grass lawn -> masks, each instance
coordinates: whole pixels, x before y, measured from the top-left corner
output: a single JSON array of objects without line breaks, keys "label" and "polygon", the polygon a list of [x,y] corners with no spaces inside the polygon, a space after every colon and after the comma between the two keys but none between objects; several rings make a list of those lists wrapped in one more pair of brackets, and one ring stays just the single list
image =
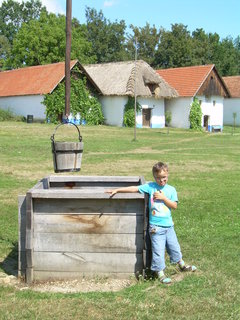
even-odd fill
[{"label": "grass lawn", "polygon": [[[240,248],[240,132],[240,128],[235,128],[234,135],[230,127],[224,128],[224,132],[212,134],[171,128],[168,135],[166,129],[137,129],[137,141],[133,141],[134,129],[102,126],[81,128],[84,144],[84,149],[81,172],[72,174],[91,175],[143,175],[147,181],[152,180],[151,171],[152,165],[158,161],[168,162],[170,171],[169,184],[174,185],[178,191],[179,203],[178,209],[173,212],[175,227],[186,262],[195,264],[199,270],[193,274],[185,274],[183,279],[167,287],[154,281],[142,281],[118,292],[97,292],[66,294],[58,293],[43,293],[35,292],[30,289],[22,291],[10,286],[0,286],[0,319],[141,319],[208,319],[234,320],[240,319]],[[38,180],[53,173],[53,169],[50,138],[56,126],[49,124],[31,124],[12,122],[1,122],[0,128],[0,272],[11,273],[13,269],[17,269],[18,211],[17,197],[35,185]],[[64,127],[56,135],[72,140],[76,135],[74,128]],[[172,273],[172,267],[168,265],[168,273]]]}]

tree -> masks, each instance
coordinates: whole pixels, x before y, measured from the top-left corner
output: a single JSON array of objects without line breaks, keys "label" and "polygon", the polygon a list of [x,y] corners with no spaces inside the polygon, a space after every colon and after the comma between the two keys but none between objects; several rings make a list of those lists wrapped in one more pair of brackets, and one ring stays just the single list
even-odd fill
[{"label": "tree", "polygon": [[133,32],[133,35],[128,35],[128,39],[127,46],[129,51],[131,55],[131,58],[134,59],[135,55],[135,40],[137,37],[138,51],[138,59],[141,59],[145,61],[151,65],[153,65],[155,56],[156,49],[159,42],[159,33],[154,24],[151,28],[149,24],[150,23],[146,23],[146,26],[142,28],[134,27],[133,25],[129,25]]},{"label": "tree", "polygon": [[192,62],[193,65],[202,65],[211,63],[211,57],[210,50],[211,52],[209,37],[202,28],[200,29],[196,29],[192,34],[192,53],[193,57]]},{"label": "tree", "polygon": [[185,25],[181,24],[174,24],[171,31],[166,31],[163,29],[160,30],[160,41],[157,49],[154,63],[155,67],[162,68],[169,68],[179,66],[177,67],[187,66],[191,65],[192,59],[191,37],[190,33]]},{"label": "tree", "polygon": [[232,38],[230,37],[226,37],[228,38],[223,39],[220,45],[220,54],[218,59],[219,60],[215,62],[217,69],[222,76],[233,75],[238,75],[239,69],[239,54],[234,46],[234,42]]},{"label": "tree", "polygon": [[11,45],[14,38],[18,31],[21,27],[24,22],[28,23],[30,20],[34,20],[39,18],[42,11],[46,12],[46,7],[43,7],[40,0],[31,0],[26,2],[22,1],[21,3],[13,0],[8,0],[3,2],[0,8],[0,35],[5,36],[8,40]]},{"label": "tree", "polygon": [[114,21],[116,22],[112,23],[105,18],[101,10],[98,13],[95,9],[87,7],[86,9],[87,31],[87,35],[88,39],[92,44],[93,50],[96,55],[98,63],[107,62],[126,60],[127,56],[125,41],[125,32],[126,26],[124,21],[122,19],[120,22]]},{"label": "tree", "polygon": [[[65,59],[65,49],[66,39],[65,30],[66,20],[65,16],[61,15],[56,16],[55,14],[42,12],[38,20],[32,20],[27,23],[23,23],[14,40],[12,48],[11,55],[6,63],[7,66],[14,68],[25,66],[41,65],[44,64],[62,61]],[[72,40],[71,59],[77,59],[82,63],[90,63],[95,61],[91,45],[86,38],[86,26],[80,26],[74,19],[75,26],[72,30]]]},{"label": "tree", "polygon": [[1,35],[0,38],[0,71],[3,68],[4,62],[7,56],[10,52],[11,48],[10,44],[8,40],[5,36]]}]

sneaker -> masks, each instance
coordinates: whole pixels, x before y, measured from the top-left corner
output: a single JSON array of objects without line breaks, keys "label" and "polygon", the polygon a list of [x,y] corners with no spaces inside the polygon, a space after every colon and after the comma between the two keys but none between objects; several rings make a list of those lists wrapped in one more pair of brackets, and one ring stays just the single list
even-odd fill
[{"label": "sneaker", "polygon": [[183,266],[179,265],[180,271],[185,272],[193,272],[197,270],[196,266],[192,265],[186,265],[184,264]]},{"label": "sneaker", "polygon": [[160,272],[157,273],[157,277],[161,283],[165,284],[169,284],[171,283],[171,279],[167,277],[166,277],[164,273],[160,271]]}]

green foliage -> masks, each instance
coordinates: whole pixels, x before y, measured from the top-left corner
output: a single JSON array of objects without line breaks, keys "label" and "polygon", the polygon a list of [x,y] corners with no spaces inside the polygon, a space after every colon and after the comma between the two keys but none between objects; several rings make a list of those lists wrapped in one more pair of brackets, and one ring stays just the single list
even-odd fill
[{"label": "green foliage", "polygon": [[86,9],[87,31],[87,36],[89,41],[92,45],[94,51],[96,55],[98,63],[116,61],[129,60],[130,57],[126,49],[126,38],[125,34],[126,26],[125,22],[122,20],[119,22],[116,21],[112,23],[104,17],[103,12],[100,10],[98,13],[95,9],[87,7]]},{"label": "green foliage", "polygon": [[165,114],[165,122],[167,126],[169,126],[171,122],[172,118],[172,113],[170,111],[166,111]]},{"label": "green foliage", "polygon": [[136,49],[135,50],[136,37],[137,39],[137,53],[138,59],[141,59],[145,61],[151,65],[154,63],[156,48],[159,42],[159,32],[155,26],[151,27],[149,23],[146,23],[145,27],[140,28],[130,25],[130,27],[133,31],[133,35],[128,37],[128,50],[131,54],[131,58],[135,57],[135,53]]},{"label": "green foliage", "polygon": [[193,102],[192,102],[189,116],[190,126],[191,129],[198,130],[202,130],[202,112],[200,104],[198,99],[196,98],[194,98]]},{"label": "green foliage", "polygon": [[129,127],[134,127],[135,123],[135,113],[134,109],[130,109],[124,112],[124,118],[123,120],[124,126]]},{"label": "green foliage", "polygon": [[41,1],[37,0],[24,1],[20,1],[8,0],[2,2],[0,9],[0,35],[4,35],[8,40],[12,44],[15,37],[24,22],[27,23],[31,20],[34,20],[39,18],[41,12],[45,11],[46,13],[46,8],[42,6]]},{"label": "green foliage", "polygon": [[[15,68],[25,66],[41,65],[55,62],[64,61],[65,57],[66,43],[66,39],[65,30],[66,20],[65,16],[61,15],[56,16],[55,14],[42,12],[39,19],[30,21],[29,23],[23,23],[16,36],[14,39],[12,49],[8,59],[6,62],[6,66],[10,66]],[[91,44],[87,41],[86,34],[86,26],[81,26],[73,20],[74,24],[72,30],[71,59],[77,59],[83,63],[93,63],[95,60]]]},{"label": "green foliage", "polygon": [[[77,113],[80,113],[81,119],[86,121],[88,125],[96,125],[103,124],[104,119],[101,107],[101,105],[96,97],[92,96],[86,86],[86,79],[74,79],[72,76],[71,81],[71,92],[70,101],[71,105],[70,110],[75,117]],[[55,91],[51,94],[45,95],[43,103],[46,107],[46,114],[47,118],[49,118],[51,122],[56,123],[62,120],[61,118],[65,111],[65,84],[61,82]]]},{"label": "green foliage", "polygon": [[[209,64],[215,64],[220,76],[235,75],[240,74],[240,36],[233,40],[230,36],[222,40],[217,33],[207,33],[201,28],[196,30],[191,33],[184,24],[173,24],[170,31],[160,27],[152,26],[147,22],[144,27],[130,25],[131,34],[126,31],[126,24],[124,20],[112,22],[104,17],[102,10],[98,12],[93,8],[86,7],[86,24],[81,24],[76,18],[72,18],[72,36],[71,59],[77,59],[83,64],[132,60],[135,56],[135,40],[137,36],[137,47],[138,59],[142,59],[149,63],[154,69]],[[0,7],[0,69],[11,69],[24,66],[39,65],[63,61],[65,57],[65,16],[49,13],[39,0],[19,1],[5,0]]]},{"label": "green foliage", "polygon": [[171,31],[166,31],[163,29],[161,29],[160,34],[160,41],[155,56],[155,60],[154,64],[161,68],[169,68],[177,66],[179,67],[183,66],[187,66],[191,65],[192,50],[191,43],[191,37],[190,33],[185,25],[181,24],[174,24]]},{"label": "green foliage", "polygon": [[23,117],[21,116],[14,115],[10,110],[6,110],[0,109],[0,121],[23,121]]},{"label": "green foliage", "polygon": [[[126,104],[124,108],[124,115],[123,122],[124,126],[129,127],[134,127],[135,123],[135,99],[136,98],[128,96],[128,101]],[[142,111],[141,110],[141,106],[137,101],[136,103],[136,112]]]}]

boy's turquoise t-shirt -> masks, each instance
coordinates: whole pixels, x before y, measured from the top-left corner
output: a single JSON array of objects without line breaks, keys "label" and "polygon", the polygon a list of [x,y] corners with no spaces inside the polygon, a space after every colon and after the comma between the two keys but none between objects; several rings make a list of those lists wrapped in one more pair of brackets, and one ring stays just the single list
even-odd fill
[{"label": "boy's turquoise t-shirt", "polygon": [[151,183],[144,184],[138,187],[139,192],[142,193],[147,193],[149,196],[149,223],[154,225],[166,227],[170,227],[173,226],[173,222],[171,214],[171,209],[168,208],[163,201],[159,200],[153,200],[153,195],[156,191],[160,191],[164,193],[166,197],[172,201],[177,202],[178,202],[178,198],[177,193],[175,188],[167,184],[164,186],[160,186],[155,182],[149,182]]}]

